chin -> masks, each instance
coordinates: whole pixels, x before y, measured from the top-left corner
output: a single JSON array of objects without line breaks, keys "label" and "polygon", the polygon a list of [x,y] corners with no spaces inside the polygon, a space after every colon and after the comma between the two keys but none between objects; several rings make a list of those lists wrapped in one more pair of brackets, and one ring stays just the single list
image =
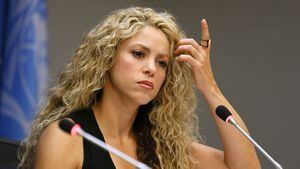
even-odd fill
[{"label": "chin", "polygon": [[151,98],[147,97],[149,98],[136,97],[140,99],[137,100],[138,105],[141,105],[139,106],[144,105],[145,105],[151,102],[153,100],[152,96]]},{"label": "chin", "polygon": [[144,93],[138,92],[140,93],[135,93],[135,94],[130,96],[131,100],[137,104],[137,105],[142,106],[140,105],[145,105],[149,103],[154,99],[156,95],[152,93]]},{"label": "chin", "polygon": [[151,100],[146,101],[142,101],[140,100],[138,104],[141,106],[142,105],[148,105],[146,104],[150,103]]}]

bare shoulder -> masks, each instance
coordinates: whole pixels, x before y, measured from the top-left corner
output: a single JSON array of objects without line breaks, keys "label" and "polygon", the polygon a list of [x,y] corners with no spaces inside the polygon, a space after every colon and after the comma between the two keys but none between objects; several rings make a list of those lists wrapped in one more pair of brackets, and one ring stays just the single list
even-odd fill
[{"label": "bare shoulder", "polygon": [[82,139],[79,137],[73,137],[59,129],[58,122],[54,122],[47,127],[43,132],[40,137],[38,141],[36,154],[35,167],[33,168],[41,168],[46,169],[55,168],[59,169],[60,168],[71,168],[69,169],[81,168],[83,160],[83,152]]},{"label": "bare shoulder", "polygon": [[195,169],[203,169],[207,168],[214,169],[228,169],[224,161],[224,155],[223,151],[217,149],[203,144],[194,142],[195,143],[192,143],[189,150],[192,157],[195,161]]}]

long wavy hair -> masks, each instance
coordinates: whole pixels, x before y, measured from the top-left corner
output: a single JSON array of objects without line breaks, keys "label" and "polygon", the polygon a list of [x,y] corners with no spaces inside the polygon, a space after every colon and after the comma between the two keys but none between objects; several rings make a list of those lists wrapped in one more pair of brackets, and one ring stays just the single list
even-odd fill
[{"label": "long wavy hair", "polygon": [[200,137],[198,133],[198,119],[195,113],[196,105],[196,98],[193,89],[193,81],[190,68],[186,63],[179,63],[175,62],[174,47],[179,40],[185,37],[183,32],[178,26],[173,16],[166,12],[157,12],[149,8],[133,7],[131,8],[118,10],[111,13],[105,20],[90,31],[85,37],[82,43],[73,55],[71,61],[66,67],[60,76],[56,85],[50,90],[47,103],[42,109],[34,121],[31,130],[31,134],[22,142],[20,152],[20,161],[19,168],[32,168],[34,163],[37,142],[44,129],[50,124],[65,117],[72,111],[90,106],[99,100],[103,88],[105,83],[105,77],[107,73],[113,65],[118,48],[123,41],[133,36],[145,26],[152,26],[162,31],[168,39],[170,44],[170,63],[167,69],[167,76],[157,96],[150,102],[146,105],[140,106],[139,111],[132,128],[137,144],[137,153],[139,160],[144,162],[153,168],[158,168],[169,169],[173,168],[182,169],[188,169],[192,167],[192,159],[188,149],[192,142],[199,141]]}]

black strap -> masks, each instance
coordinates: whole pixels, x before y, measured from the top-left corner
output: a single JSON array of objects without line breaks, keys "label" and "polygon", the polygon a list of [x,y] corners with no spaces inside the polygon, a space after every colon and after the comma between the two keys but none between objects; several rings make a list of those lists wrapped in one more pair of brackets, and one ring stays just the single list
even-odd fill
[{"label": "black strap", "polygon": [[[83,139],[84,157],[82,169],[99,169],[103,168],[108,169],[115,169],[115,167],[111,158],[108,152],[105,151],[89,142]],[[101,140],[105,142],[104,138],[99,128],[92,109],[91,107],[74,112],[68,116],[82,127],[82,129]]]}]

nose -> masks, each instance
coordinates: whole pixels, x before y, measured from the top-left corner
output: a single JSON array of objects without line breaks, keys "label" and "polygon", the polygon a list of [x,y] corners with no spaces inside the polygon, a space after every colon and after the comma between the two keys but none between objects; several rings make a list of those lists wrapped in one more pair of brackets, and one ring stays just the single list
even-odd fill
[{"label": "nose", "polygon": [[151,59],[147,59],[149,60],[145,60],[145,64],[143,66],[143,73],[149,75],[147,76],[153,77],[155,73],[156,69],[156,67],[155,60]]}]

